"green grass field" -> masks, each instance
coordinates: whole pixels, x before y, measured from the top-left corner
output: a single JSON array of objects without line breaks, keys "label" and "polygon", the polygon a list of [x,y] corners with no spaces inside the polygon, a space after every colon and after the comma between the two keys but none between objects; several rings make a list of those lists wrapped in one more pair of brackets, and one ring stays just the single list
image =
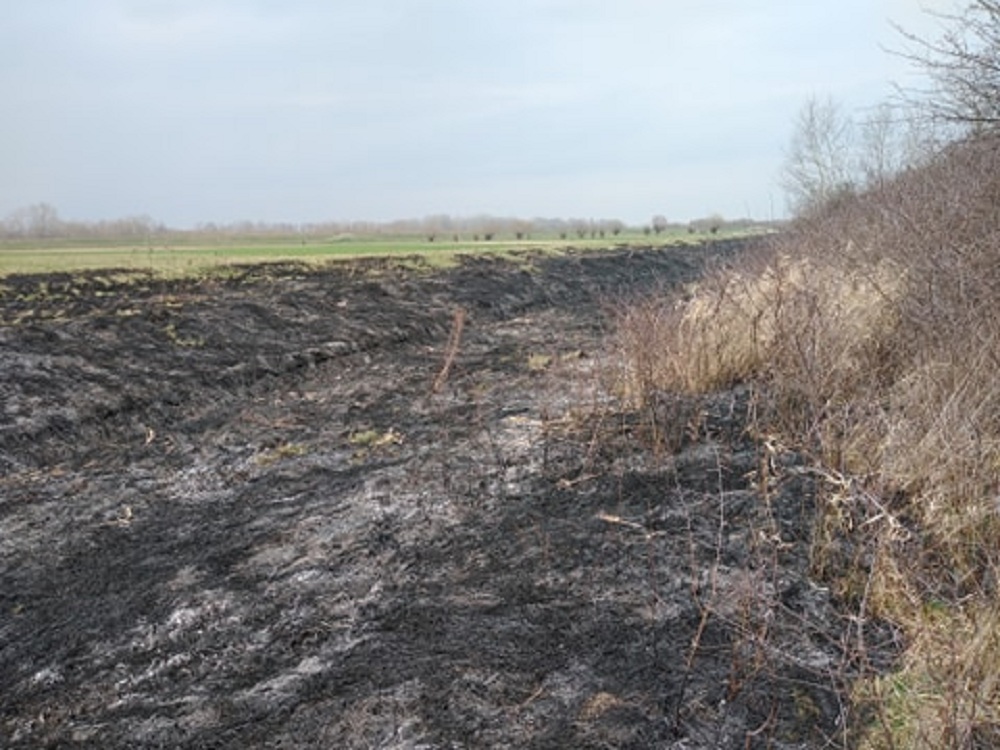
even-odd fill
[{"label": "green grass field", "polygon": [[[448,265],[460,254],[487,253],[501,254],[529,250],[556,251],[570,248],[597,249],[620,245],[637,246],[682,244],[705,241],[708,236],[666,232],[656,237],[634,233],[590,239],[540,237],[520,241],[508,240],[481,241],[441,239],[433,243],[418,237],[356,237],[326,240],[308,239],[304,244],[300,238],[275,239],[242,238],[158,238],[155,243],[59,240],[0,243],[0,276],[22,273],[68,272],[97,269],[122,269],[151,272],[171,276],[200,275],[230,265],[288,261],[322,263],[333,260],[371,256],[416,256],[433,265]],[[713,238],[733,237],[732,233],[721,233]]]}]

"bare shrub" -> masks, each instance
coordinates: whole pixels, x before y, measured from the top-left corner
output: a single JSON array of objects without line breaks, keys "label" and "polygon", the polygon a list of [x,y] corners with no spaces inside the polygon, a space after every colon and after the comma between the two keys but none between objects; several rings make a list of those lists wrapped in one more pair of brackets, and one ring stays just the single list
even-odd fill
[{"label": "bare shrub", "polygon": [[980,137],[951,145],[934,158],[860,194],[842,196],[800,219],[764,251],[714,273],[676,300],[644,300],[620,315],[617,339],[630,396],[641,403],[659,390],[707,391],[749,379],[762,384],[768,398],[765,428],[812,452],[822,472],[836,477],[816,528],[815,570],[831,577],[859,623],[856,647],[863,654],[865,623],[880,617],[895,622],[909,645],[904,662],[894,674],[871,677],[857,694],[877,703],[876,720],[861,744],[870,747],[975,747],[1000,725],[1000,491],[1000,265],[1000,139]]},{"label": "bare shrub", "polygon": [[[844,389],[853,395],[851,418],[836,428],[823,430],[824,455],[847,456],[843,466],[882,496],[885,507],[896,502],[895,514],[915,530],[906,542],[865,539],[862,544],[870,550],[870,612],[898,623],[910,644],[903,668],[883,681],[880,697],[890,718],[886,729],[869,735],[871,747],[972,747],[998,725],[1000,645],[996,637],[1000,567],[1000,326],[995,307],[1000,291],[1000,145],[994,138],[979,138],[952,145],[927,164],[902,175],[866,195],[855,212],[830,211],[808,245],[810,254],[823,256],[847,267],[885,263],[899,271],[897,288],[887,297],[894,326],[871,334],[884,355],[862,388]],[[837,255],[836,247],[849,247],[853,251]]]}]

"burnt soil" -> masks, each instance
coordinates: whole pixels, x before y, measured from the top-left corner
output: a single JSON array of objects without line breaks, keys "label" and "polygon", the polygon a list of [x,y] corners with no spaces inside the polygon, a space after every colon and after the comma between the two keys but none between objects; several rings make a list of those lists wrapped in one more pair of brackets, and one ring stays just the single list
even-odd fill
[{"label": "burnt soil", "polygon": [[844,625],[829,594],[807,576],[814,489],[797,456],[766,449],[746,428],[751,392],[739,389],[696,399],[665,395],[647,410],[631,411],[615,399],[609,313],[628,296],[694,279],[707,259],[739,251],[735,243],[705,247],[468,258],[452,269],[433,270],[413,261],[359,261],[317,268],[289,265],[239,268],[201,280],[166,280],[111,272],[0,278],[0,746],[7,748],[798,748],[840,745],[849,668],[843,656]]}]

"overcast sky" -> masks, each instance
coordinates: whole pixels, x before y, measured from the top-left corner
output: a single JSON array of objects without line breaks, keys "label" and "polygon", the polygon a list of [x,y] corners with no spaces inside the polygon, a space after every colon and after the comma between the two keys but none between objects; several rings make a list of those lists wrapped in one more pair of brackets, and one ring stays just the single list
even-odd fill
[{"label": "overcast sky", "polygon": [[890,94],[890,81],[905,81],[907,65],[882,49],[902,47],[890,19],[922,34],[936,28],[921,7],[953,8],[944,0],[491,0],[35,0],[6,3],[0,28],[0,219],[21,206],[48,201],[67,219],[97,220],[145,214],[173,226],[236,221],[386,220],[435,214],[615,218],[638,224],[657,212],[682,221],[715,213],[764,219],[785,209],[777,177],[796,114],[810,95],[827,96],[860,113]]}]

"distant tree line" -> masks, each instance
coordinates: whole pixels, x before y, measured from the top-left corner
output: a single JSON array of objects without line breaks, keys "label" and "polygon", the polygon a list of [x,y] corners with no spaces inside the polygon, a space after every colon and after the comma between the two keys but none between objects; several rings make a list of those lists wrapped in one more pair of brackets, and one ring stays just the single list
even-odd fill
[{"label": "distant tree line", "polygon": [[102,239],[151,243],[161,242],[168,237],[185,237],[190,239],[283,238],[296,237],[304,241],[332,241],[354,237],[373,237],[416,236],[430,242],[464,241],[487,242],[498,240],[529,240],[535,237],[558,237],[565,240],[613,239],[628,231],[659,235],[664,232],[717,232],[720,228],[737,229],[760,224],[746,219],[731,221],[715,215],[685,223],[671,223],[662,215],[655,215],[648,224],[631,227],[619,219],[549,218],[538,217],[530,219],[484,215],[461,217],[439,214],[417,219],[405,219],[386,222],[356,221],[335,221],[307,223],[241,221],[229,223],[206,222],[185,230],[174,229],[145,215],[91,222],[63,220],[54,206],[47,203],[40,203],[15,210],[0,221],[0,238],[11,241],[33,239]]},{"label": "distant tree line", "polygon": [[21,208],[12,212],[0,222],[0,235],[6,239],[37,239],[60,238],[96,239],[105,238],[147,238],[168,233],[167,227],[147,216],[135,216],[112,220],[103,220],[94,222],[68,221],[61,219],[56,208],[47,203],[40,203]]}]

